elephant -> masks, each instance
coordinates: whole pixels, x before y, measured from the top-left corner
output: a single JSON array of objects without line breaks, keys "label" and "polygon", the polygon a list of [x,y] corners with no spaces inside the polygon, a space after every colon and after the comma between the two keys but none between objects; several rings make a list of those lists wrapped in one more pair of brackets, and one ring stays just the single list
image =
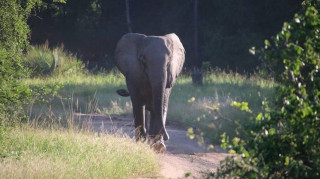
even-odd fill
[{"label": "elephant", "polygon": [[[165,127],[170,93],[176,81],[178,76],[182,70],[185,59],[185,50],[180,40],[177,35],[173,33],[162,36],[147,36],[143,34],[133,33],[128,33],[123,35],[117,44],[115,52],[115,61],[116,65],[125,78],[128,91],[124,89],[117,90],[117,93],[121,96],[130,96],[132,102],[135,130],[135,137],[137,141],[145,140],[148,139],[151,143],[151,147],[157,151],[163,153],[166,149],[164,141],[170,139]],[[146,128],[146,110],[150,112],[150,123],[148,131]]]}]

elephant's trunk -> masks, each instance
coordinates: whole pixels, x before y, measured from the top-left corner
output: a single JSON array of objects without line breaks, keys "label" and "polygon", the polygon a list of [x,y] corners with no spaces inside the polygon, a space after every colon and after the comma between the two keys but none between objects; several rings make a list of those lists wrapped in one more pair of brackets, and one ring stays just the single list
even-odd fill
[{"label": "elephant's trunk", "polygon": [[[169,138],[167,132],[165,128],[165,111],[168,110],[164,108],[166,108],[165,101],[165,90],[167,79],[167,73],[162,71],[163,72],[158,72],[162,74],[161,75],[154,72],[151,74],[156,76],[154,77],[149,76],[150,79],[158,79],[150,82],[152,87],[153,101],[153,108],[151,116],[150,131],[150,136],[155,137],[160,134],[166,141]],[[159,80],[159,77],[163,78]]]}]

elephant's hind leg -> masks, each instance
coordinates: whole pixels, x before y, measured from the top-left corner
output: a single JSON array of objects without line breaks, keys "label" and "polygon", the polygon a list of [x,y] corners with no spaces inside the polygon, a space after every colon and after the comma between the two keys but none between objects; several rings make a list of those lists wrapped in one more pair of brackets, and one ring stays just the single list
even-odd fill
[{"label": "elephant's hind leg", "polygon": [[146,133],[149,134],[150,128],[150,121],[151,115],[149,110],[145,110],[145,123]]}]

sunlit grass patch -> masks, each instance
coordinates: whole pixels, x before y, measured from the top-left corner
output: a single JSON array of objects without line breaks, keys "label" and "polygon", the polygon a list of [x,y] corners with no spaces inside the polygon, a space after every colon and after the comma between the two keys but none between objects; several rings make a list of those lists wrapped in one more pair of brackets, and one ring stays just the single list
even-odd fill
[{"label": "sunlit grass patch", "polygon": [[125,85],[125,83],[124,76],[119,73],[121,72],[114,71],[116,72],[105,73],[101,73],[93,75],[94,74],[89,73],[71,74],[67,76],[61,75],[54,76],[48,77],[37,77],[26,79],[25,78],[25,83],[31,85],[44,85],[49,84],[70,85],[99,85],[118,86]]},{"label": "sunlit grass patch", "polygon": [[104,134],[98,134],[83,132],[78,132],[71,130],[42,129],[29,127],[23,127],[9,130],[1,141],[0,152],[1,156],[0,163],[0,178],[124,178],[153,177],[158,176],[159,165],[156,154],[152,151],[148,145],[136,142],[129,138],[124,136],[120,137]]},{"label": "sunlit grass patch", "polygon": [[207,139],[211,139],[214,143],[218,142],[222,133],[227,132],[230,136],[241,135],[240,131],[235,131],[235,125],[234,121],[237,121],[241,124],[246,124],[249,120],[250,116],[246,113],[235,108],[229,105],[233,101],[243,101],[248,102],[250,109],[254,112],[260,111],[262,106],[262,101],[269,100],[272,102],[277,84],[271,79],[265,79],[256,75],[252,75],[249,77],[235,73],[228,73],[221,71],[215,71],[204,75],[204,81],[202,86],[193,85],[190,77],[186,76],[181,76],[172,91],[169,107],[168,115],[168,119],[180,122],[185,127],[193,127],[204,133],[204,135]]},{"label": "sunlit grass patch", "polygon": [[[132,108],[130,98],[124,98],[119,96],[116,92],[117,89],[122,88],[126,88],[124,77],[118,72],[109,72],[111,73],[89,74],[79,74],[67,76],[57,76],[41,78],[34,78],[26,79],[24,82],[32,87],[47,86],[57,86],[60,88],[58,91],[59,98],[56,98],[50,102],[51,108],[56,111],[64,112],[63,105],[61,104],[73,104],[73,109],[77,112],[88,113],[89,111],[87,109],[90,102],[95,102],[95,113],[116,114],[127,114],[131,113]],[[41,104],[37,103],[39,104],[34,104],[33,109],[35,111],[42,111],[49,107],[48,104]]]},{"label": "sunlit grass patch", "polygon": [[228,73],[224,71],[218,70],[210,73],[208,73],[204,75],[204,79],[205,83],[210,84],[235,84],[239,86],[246,85],[251,87],[252,86],[257,86],[261,88],[271,88],[275,87],[276,84],[273,79],[266,79],[256,74],[250,75],[251,76],[244,75],[238,74],[240,73],[230,72]]}]

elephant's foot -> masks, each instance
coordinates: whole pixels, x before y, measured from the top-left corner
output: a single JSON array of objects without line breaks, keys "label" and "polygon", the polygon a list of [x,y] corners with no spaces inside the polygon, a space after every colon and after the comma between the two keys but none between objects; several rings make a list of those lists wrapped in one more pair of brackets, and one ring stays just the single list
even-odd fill
[{"label": "elephant's foot", "polygon": [[144,136],[139,135],[139,136],[134,137],[136,138],[136,142],[145,142],[146,141],[146,137]]},{"label": "elephant's foot", "polygon": [[136,142],[145,142],[147,138],[145,135],[138,133],[140,134],[136,134],[135,136]]},{"label": "elephant's foot", "polygon": [[163,136],[157,135],[159,136],[153,137],[151,137],[149,142],[151,143],[151,148],[157,153],[164,153],[166,151],[166,147],[164,143]]},{"label": "elephant's foot", "polygon": [[157,153],[164,153],[166,151],[166,147],[164,143],[162,141],[159,141],[155,142],[155,143],[151,145],[151,148]]},{"label": "elephant's foot", "polygon": [[138,143],[138,141],[145,142],[146,140],[146,133],[143,128],[139,127],[135,129],[135,138]]}]

